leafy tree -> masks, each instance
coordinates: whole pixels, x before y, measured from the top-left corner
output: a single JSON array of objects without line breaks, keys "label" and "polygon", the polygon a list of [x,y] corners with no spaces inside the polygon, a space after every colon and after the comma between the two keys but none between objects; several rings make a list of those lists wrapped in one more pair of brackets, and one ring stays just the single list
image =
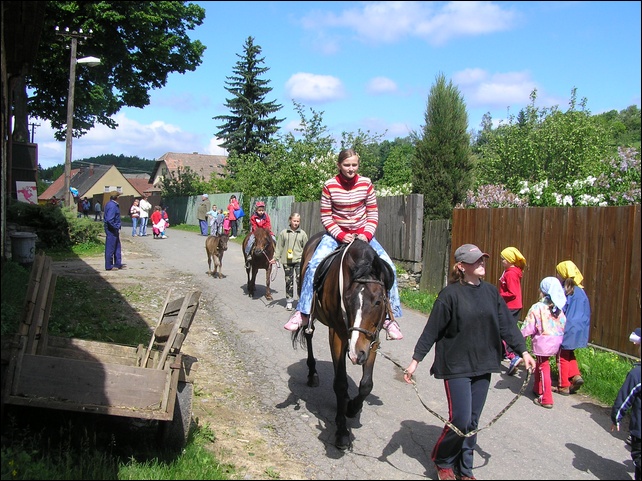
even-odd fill
[{"label": "leafy tree", "polygon": [[92,32],[89,40],[79,43],[77,57],[94,56],[101,58],[100,66],[88,68],[78,64],[76,71],[74,118],[74,136],[79,137],[99,123],[114,129],[117,125],[112,116],[125,106],[142,108],[149,104],[149,90],[163,87],[170,73],[192,71],[200,64],[205,47],[199,40],[191,41],[187,32],[202,24],[206,11],[198,5],[181,1],[107,1],[93,2],[71,1],[47,1],[45,21],[36,62],[30,75],[26,77],[25,89],[17,93],[17,102],[27,103],[27,88],[34,93],[28,100],[28,113],[33,117],[49,120],[56,131],[56,138],[61,141],[65,137],[70,58],[69,39],[56,34],[55,27],[59,26],[62,32],[67,26],[71,31]]},{"label": "leafy tree", "polygon": [[225,106],[230,110],[230,114],[216,116],[212,119],[224,121],[218,128],[217,137],[224,140],[220,145],[225,148],[231,153],[260,155],[261,146],[267,144],[278,130],[278,125],[285,119],[278,119],[272,115],[280,110],[282,106],[272,101],[266,103],[265,99],[272,89],[268,85],[270,81],[259,78],[270,69],[259,65],[264,64],[264,58],[259,57],[262,50],[260,46],[254,44],[254,37],[248,37],[244,46],[244,55],[236,54],[240,59],[233,69],[234,75],[227,77],[225,89],[234,96],[226,100]]},{"label": "leafy tree", "polygon": [[360,161],[359,170],[359,174],[370,178],[374,183],[383,176],[383,164],[384,160],[379,155],[380,150],[379,143],[385,134],[371,134],[369,130],[364,132],[359,129],[356,134],[349,132],[342,132],[341,149],[350,148],[354,149],[359,155]]},{"label": "leafy tree", "polygon": [[412,164],[415,150],[413,145],[407,140],[399,139],[395,139],[385,159],[383,166],[383,177],[377,184],[377,192],[380,196],[383,192],[391,191],[391,195],[405,194],[411,192],[413,175]]},{"label": "leafy tree", "polygon": [[189,167],[180,167],[175,171],[168,171],[161,182],[161,197],[172,197],[189,196],[208,191],[208,184],[202,180],[201,176]]},{"label": "leafy tree", "polygon": [[253,196],[294,195],[296,202],[314,201],[319,199],[324,181],[336,172],[336,158],[333,147],[334,142],[323,123],[323,112],[317,112],[312,109],[310,118],[306,117],[303,106],[295,101],[294,106],[300,118],[299,127],[293,131],[274,139],[262,147],[260,155],[251,154],[231,154],[228,160],[228,167],[236,174],[228,179],[216,180],[217,188],[223,191],[241,191]]},{"label": "leafy tree", "polygon": [[471,174],[473,167],[470,148],[470,137],[467,132],[468,120],[465,103],[458,89],[451,81],[446,81],[444,74],[439,74],[429,93],[422,136],[417,140],[413,169],[414,179],[412,192],[424,194],[424,216],[429,219],[450,219],[453,207],[465,199],[467,190],[471,187]]},{"label": "leafy tree", "polygon": [[[502,125],[490,132],[485,132],[486,143],[479,147],[480,157],[477,166],[477,185],[499,184],[504,186],[511,192],[519,193],[524,187],[524,183],[531,185],[545,183],[549,192],[562,192],[567,184],[593,176],[598,176],[605,168],[604,160],[608,155],[608,135],[586,108],[586,99],[582,99],[577,110],[576,89],[572,91],[568,112],[561,112],[556,106],[551,108],[538,108],[534,106],[537,94],[535,89],[531,94],[531,104],[521,111],[517,117],[511,115],[507,125]],[[543,195],[536,199],[546,205],[552,200]]]}]

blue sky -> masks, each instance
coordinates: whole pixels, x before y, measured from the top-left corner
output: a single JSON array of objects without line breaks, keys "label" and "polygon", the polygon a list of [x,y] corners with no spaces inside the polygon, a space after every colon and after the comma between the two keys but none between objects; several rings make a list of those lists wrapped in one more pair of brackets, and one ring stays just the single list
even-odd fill
[{"label": "blue sky", "polygon": [[[231,76],[249,35],[262,50],[263,66],[270,69],[264,76],[272,90],[265,100],[281,104],[282,132],[291,131],[299,122],[292,99],[302,104],[309,119],[311,110],[323,113],[323,122],[338,139],[342,132],[370,131],[391,140],[422,129],[430,87],[441,72],[458,87],[467,106],[469,129],[478,130],[483,115],[488,111],[496,123],[528,105],[530,93],[537,88],[537,106],[557,107],[566,112],[573,87],[577,89],[577,99],[587,98],[587,107],[593,114],[640,104],[641,88],[641,2],[224,2],[194,2],[207,9],[203,25],[188,34],[207,46],[202,63],[193,73],[171,74],[165,87],[151,92],[151,104],[142,109],[124,108],[114,117],[119,126],[115,131],[100,125],[73,143],[72,160],[105,154],[132,155],[154,160],[167,152],[223,153],[215,136],[220,123],[212,117],[230,113],[223,104],[231,95],[225,89],[226,77]],[[39,145],[39,162],[43,168],[65,163],[65,143],[56,141],[48,122],[37,120],[34,139]]]}]

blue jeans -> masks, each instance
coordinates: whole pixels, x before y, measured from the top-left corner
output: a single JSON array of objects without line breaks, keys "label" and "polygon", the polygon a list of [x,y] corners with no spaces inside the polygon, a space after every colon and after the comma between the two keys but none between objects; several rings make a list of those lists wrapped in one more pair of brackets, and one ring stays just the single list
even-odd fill
[{"label": "blue jeans", "polygon": [[149,217],[140,217],[139,219],[140,231],[140,235],[143,236],[148,235],[146,234],[148,222]]},{"label": "blue jeans", "polygon": [[[314,275],[317,268],[321,261],[335,249],[339,246],[338,241],[328,234],[324,234],[307,266],[302,285],[299,302],[298,301],[297,308],[301,313],[309,315],[312,307],[313,287]],[[402,312],[397,283],[396,268],[391,259],[377,240],[373,237],[370,244],[381,258],[390,265],[394,273],[394,282],[392,287],[389,292],[389,297],[394,316],[397,318],[402,316]]]},{"label": "blue jeans", "polygon": [[140,220],[139,218],[132,218],[132,236],[136,236],[137,232],[137,226]]}]

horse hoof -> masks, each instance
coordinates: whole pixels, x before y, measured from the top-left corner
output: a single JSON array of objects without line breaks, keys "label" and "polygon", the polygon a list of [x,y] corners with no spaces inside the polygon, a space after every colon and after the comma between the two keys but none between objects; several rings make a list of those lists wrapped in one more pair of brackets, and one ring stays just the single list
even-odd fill
[{"label": "horse hoof", "polygon": [[351,446],[350,437],[349,435],[345,435],[343,436],[337,435],[336,440],[335,446],[340,450],[344,451],[350,448]]},{"label": "horse hoof", "polygon": [[314,375],[308,377],[308,381],[307,383],[308,387],[318,387],[319,385],[319,378],[318,374],[314,374]]}]

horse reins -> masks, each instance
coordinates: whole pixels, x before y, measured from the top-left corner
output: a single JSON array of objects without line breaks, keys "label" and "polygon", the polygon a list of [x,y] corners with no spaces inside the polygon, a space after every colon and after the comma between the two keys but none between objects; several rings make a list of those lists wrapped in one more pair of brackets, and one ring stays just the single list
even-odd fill
[{"label": "horse reins", "polygon": [[[486,429],[493,425],[499,418],[505,414],[512,405],[516,402],[518,398],[522,396],[527,385],[531,375],[531,371],[527,369],[525,378],[519,391],[514,397],[486,426],[475,429],[467,433],[464,433],[458,428],[439,414],[426,405],[419,393],[416,381],[412,379],[412,384],[417,396],[424,408],[436,417],[443,422],[457,434],[461,437],[469,437],[474,435],[484,429]],[[378,348],[379,353],[401,369],[405,375],[406,371],[399,363],[395,361]]]}]

